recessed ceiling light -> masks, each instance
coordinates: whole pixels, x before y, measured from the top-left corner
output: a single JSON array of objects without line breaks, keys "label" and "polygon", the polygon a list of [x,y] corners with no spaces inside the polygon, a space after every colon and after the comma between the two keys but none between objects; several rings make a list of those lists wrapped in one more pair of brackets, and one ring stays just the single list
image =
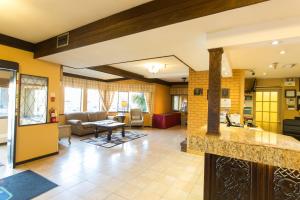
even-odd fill
[{"label": "recessed ceiling light", "polygon": [[286,54],[286,51],[282,50],[283,51],[280,51],[281,56],[282,55]]},{"label": "recessed ceiling light", "polygon": [[271,44],[274,45],[278,45],[279,43],[279,41],[278,40],[274,40],[274,42],[273,40]]},{"label": "recessed ceiling light", "polygon": [[270,63],[269,68],[273,68],[273,64],[271,64]]},{"label": "recessed ceiling light", "polygon": [[262,74],[265,76],[268,74],[265,72]]}]

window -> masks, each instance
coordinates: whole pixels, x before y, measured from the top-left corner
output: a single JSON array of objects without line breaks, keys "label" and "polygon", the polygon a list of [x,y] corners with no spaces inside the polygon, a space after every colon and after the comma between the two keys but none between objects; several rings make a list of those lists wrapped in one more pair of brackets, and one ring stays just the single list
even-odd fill
[{"label": "window", "polygon": [[130,97],[129,100],[130,109],[139,108],[143,111],[141,112],[147,112],[147,107],[146,100],[144,94],[145,93],[131,92],[129,94]]},{"label": "window", "polygon": [[102,106],[101,101],[101,99],[99,91],[96,89],[88,89],[87,92],[87,111],[92,112],[101,111]]},{"label": "window", "polygon": [[20,119],[19,124],[22,125],[39,124],[48,122],[47,121],[47,114],[48,86],[48,78],[40,77],[25,75],[21,75],[21,79],[20,108]]},{"label": "window", "polygon": [[0,117],[6,117],[8,114],[8,88],[4,87],[0,87]]},{"label": "window", "polygon": [[82,111],[82,89],[80,88],[65,87],[64,92],[64,112],[67,113],[78,112]]},{"label": "window", "polygon": [[145,93],[137,92],[115,92],[114,98],[111,106],[109,111],[114,112],[127,112],[131,109],[135,108],[139,108],[143,111],[141,112],[146,112],[148,111],[147,108],[146,100],[144,94]]},{"label": "window", "polygon": [[178,111],[187,112],[187,95],[173,95],[172,98],[172,110],[174,111]]}]

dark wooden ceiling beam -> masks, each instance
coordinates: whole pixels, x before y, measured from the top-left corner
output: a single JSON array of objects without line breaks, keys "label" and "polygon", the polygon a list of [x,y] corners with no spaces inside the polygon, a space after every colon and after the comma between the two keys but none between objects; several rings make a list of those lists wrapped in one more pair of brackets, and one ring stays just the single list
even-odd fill
[{"label": "dark wooden ceiling beam", "polygon": [[99,81],[106,82],[106,80],[98,78],[91,77],[87,76],[79,75],[80,74],[75,74],[64,72],[63,71],[63,76],[71,77],[76,78],[90,80]]},{"label": "dark wooden ceiling beam", "polygon": [[107,65],[103,65],[101,66],[97,66],[89,67],[88,69],[94,70],[97,71],[104,73],[110,74],[122,77],[129,79],[132,79],[149,83],[154,83],[171,86],[171,83],[160,79],[154,78],[147,78],[142,75],[131,72],[114,67]]},{"label": "dark wooden ceiling beam", "polygon": [[34,52],[35,46],[35,44],[19,39],[9,36],[2,34],[0,34],[0,44],[16,48],[32,52]]},{"label": "dark wooden ceiling beam", "polygon": [[185,1],[180,0],[176,1],[172,0],[158,0],[156,1],[152,1],[130,9],[116,14],[70,31],[69,32],[69,43],[67,46],[56,48],[56,37],[51,38],[41,42],[36,45],[35,58],[41,57],[64,51],[81,47],[109,40],[148,30],[184,21],[206,16],[258,3],[267,1],[269,0],[183,0]]}]

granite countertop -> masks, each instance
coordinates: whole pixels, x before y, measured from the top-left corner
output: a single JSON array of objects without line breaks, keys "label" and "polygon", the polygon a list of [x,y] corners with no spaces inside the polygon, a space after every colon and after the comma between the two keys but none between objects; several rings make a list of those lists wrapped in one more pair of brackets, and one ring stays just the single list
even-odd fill
[{"label": "granite countertop", "polygon": [[274,166],[287,168],[291,169],[300,170],[300,141],[297,140],[289,136],[264,131],[260,129],[243,128],[233,127],[226,127],[225,125],[221,125],[221,134],[218,136],[206,134],[206,127],[202,127],[200,133],[192,134],[188,136],[188,148],[192,151],[198,151],[229,157],[265,164]]}]

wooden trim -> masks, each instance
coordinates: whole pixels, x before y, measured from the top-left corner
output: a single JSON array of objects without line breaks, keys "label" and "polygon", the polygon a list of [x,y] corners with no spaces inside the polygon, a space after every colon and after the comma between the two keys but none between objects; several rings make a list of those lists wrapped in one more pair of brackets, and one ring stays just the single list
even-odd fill
[{"label": "wooden trim", "polygon": [[76,78],[84,79],[86,80],[90,80],[104,82],[114,82],[118,81],[129,80],[129,78],[123,78],[107,79],[102,79],[91,77],[81,75],[69,73],[63,72],[63,76],[71,77]]},{"label": "wooden trim", "polygon": [[176,85],[180,85],[187,86],[188,84],[188,82],[171,82],[169,83],[173,86],[174,85],[178,86]]},{"label": "wooden trim", "polygon": [[35,44],[19,39],[9,36],[2,34],[0,34],[0,44],[12,47],[19,49],[21,49],[27,51],[34,52],[35,46]]},{"label": "wooden trim", "polygon": [[119,81],[130,80],[130,78],[117,78],[113,79],[108,79],[104,81],[106,82],[115,82]]},{"label": "wooden trim", "polygon": [[55,152],[41,156],[37,157],[22,161],[18,162],[15,163],[15,166],[21,165],[26,163],[34,161],[48,157],[52,156],[57,155],[59,154],[58,150],[57,152]]},{"label": "wooden trim", "polygon": [[131,72],[114,67],[107,65],[102,65],[100,66],[95,66],[87,68],[89,69],[101,72],[115,75],[123,77],[128,79],[132,79],[136,80],[151,83],[155,83],[170,86],[171,84],[172,83],[159,79],[155,78],[151,79],[150,78],[146,78],[142,75]]},{"label": "wooden trim", "polygon": [[76,74],[69,73],[63,72],[63,76],[71,77],[76,78],[89,80],[98,81],[105,82],[105,80],[97,78],[90,77]]},{"label": "wooden trim", "polygon": [[2,60],[0,58],[0,69],[3,68],[1,69],[12,70],[18,72],[19,70],[19,63],[10,61]]},{"label": "wooden trim", "polygon": [[66,47],[57,48],[56,45],[57,37],[53,37],[47,40],[38,43],[35,50],[34,57],[37,58],[77,48],[129,35],[169,25],[185,21],[218,13],[258,3],[264,2],[269,0],[215,0],[211,1],[207,0],[193,0],[177,1],[174,4],[174,0],[164,0],[160,1],[152,1],[121,12],[69,31],[69,43]]}]

